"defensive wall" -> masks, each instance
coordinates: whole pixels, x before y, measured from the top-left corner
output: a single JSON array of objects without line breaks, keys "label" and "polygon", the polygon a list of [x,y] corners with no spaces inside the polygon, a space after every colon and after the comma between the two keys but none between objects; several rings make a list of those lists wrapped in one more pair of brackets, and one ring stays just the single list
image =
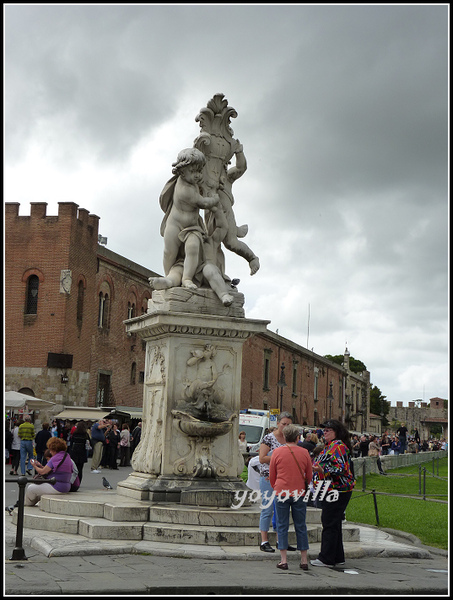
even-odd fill
[{"label": "defensive wall", "polygon": [[[447,452],[443,450],[432,451],[413,453],[408,453],[397,455],[388,455],[380,456],[382,466],[385,471],[396,468],[416,464],[432,462],[432,458],[443,458],[448,456]],[[365,462],[365,474],[372,473],[380,473],[377,464],[377,457],[367,456],[367,457],[353,458],[355,476],[358,477],[363,474],[363,466]]]}]

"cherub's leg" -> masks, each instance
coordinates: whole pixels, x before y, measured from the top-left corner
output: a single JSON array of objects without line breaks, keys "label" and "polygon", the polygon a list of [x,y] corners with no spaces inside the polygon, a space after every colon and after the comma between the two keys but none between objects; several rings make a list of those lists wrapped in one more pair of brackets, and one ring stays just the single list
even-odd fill
[{"label": "cherub's leg", "polygon": [[209,263],[204,266],[203,271],[203,275],[206,279],[212,289],[216,294],[222,302],[224,306],[230,306],[233,302],[234,299],[232,295],[228,293],[228,289],[222,276],[219,269],[214,265]]},{"label": "cherub's leg", "polygon": [[181,285],[182,273],[182,266],[178,265],[171,268],[169,273],[167,277],[150,277],[148,280],[151,288],[157,290],[168,289],[173,287],[177,287]]},{"label": "cherub's leg", "polygon": [[229,231],[223,242],[226,248],[229,250],[246,259],[249,263],[251,275],[253,275],[259,270],[260,266],[259,259],[248,246],[248,245],[243,242],[238,240],[236,236]]},{"label": "cherub's leg", "polygon": [[171,269],[177,261],[181,244],[177,235],[178,233],[176,229],[167,226],[164,236],[164,243],[163,262],[164,272],[167,277]]},{"label": "cherub's leg", "polygon": [[181,285],[190,289],[196,289],[197,285],[192,281],[197,269],[200,257],[200,246],[201,242],[196,234],[189,234],[185,242],[185,251],[184,268],[182,276],[182,281]]}]

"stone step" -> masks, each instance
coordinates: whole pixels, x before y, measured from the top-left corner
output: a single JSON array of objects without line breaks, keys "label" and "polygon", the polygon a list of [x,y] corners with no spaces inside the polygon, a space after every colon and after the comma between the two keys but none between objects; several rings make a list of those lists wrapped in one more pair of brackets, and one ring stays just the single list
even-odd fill
[{"label": "stone step", "polygon": [[[24,507],[24,528],[36,529],[61,533],[72,534],[78,534],[79,530],[79,518],[71,516],[63,516],[44,513],[36,506]],[[16,508],[12,514],[13,524],[17,525],[17,510]]]},{"label": "stone step", "polygon": [[[206,545],[211,546],[258,546],[261,541],[261,535],[257,527],[224,527],[185,525],[182,527],[178,525],[164,524],[146,523],[143,528],[143,541],[162,542],[181,544]],[[308,536],[309,542],[320,542],[322,529],[320,525],[307,525]],[[296,544],[296,535],[293,527],[290,527],[288,539],[290,544]],[[269,541],[275,545],[276,535],[274,532],[269,532]]]},{"label": "stone step", "polygon": [[79,517],[103,518],[112,521],[149,521],[149,502],[143,502],[119,496],[115,494],[108,495],[108,499],[106,499],[106,495],[102,493],[80,494],[76,494],[56,496],[52,495],[42,497],[39,504],[40,510],[46,513]]},{"label": "stone step", "polygon": [[[256,523],[252,526],[226,526],[221,523],[204,525],[198,524],[191,525],[187,524],[141,521],[120,521],[94,517],[62,515],[53,515],[43,511],[36,507],[25,507],[24,514],[24,528],[72,534],[76,534],[91,539],[133,540],[156,541],[170,543],[201,545],[257,546],[260,542],[260,534]],[[348,542],[359,541],[359,528],[346,524],[343,528],[343,539]],[[307,524],[308,538],[311,543],[319,542],[321,538],[322,527],[318,524]],[[289,544],[296,545],[296,537],[293,526],[290,526]],[[269,537],[271,544],[275,544],[276,534],[270,530]],[[13,514],[13,523],[17,524],[17,509]]]},{"label": "stone step", "polygon": [[[136,500],[113,494],[106,499],[105,493],[95,494],[76,494],[57,496],[43,496],[40,502],[41,511],[55,515],[62,515],[78,517],[103,518],[114,522],[125,521],[150,521],[160,523],[170,523],[184,525],[218,525],[236,527],[254,527],[258,526],[260,510],[258,504],[237,509],[191,506],[172,503],[166,503],[150,504],[149,502]],[[321,510],[307,507],[307,523],[320,523]]]},{"label": "stone step", "polygon": [[[204,507],[190,506],[171,503],[158,503],[150,506],[149,513],[149,521],[156,523],[169,523],[183,525],[208,526],[239,527],[258,527],[260,514],[259,506],[241,507],[240,509]],[[306,520],[307,524],[320,524],[321,520],[321,510],[308,507]]]}]

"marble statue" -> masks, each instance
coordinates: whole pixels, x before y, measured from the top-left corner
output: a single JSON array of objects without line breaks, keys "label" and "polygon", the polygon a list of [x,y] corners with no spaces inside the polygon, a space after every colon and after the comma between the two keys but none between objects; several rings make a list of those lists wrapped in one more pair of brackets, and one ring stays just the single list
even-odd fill
[{"label": "marble statue", "polygon": [[259,270],[259,259],[243,239],[249,230],[247,225],[237,225],[233,209],[234,201],[232,190],[234,182],[246,172],[247,164],[242,145],[233,135],[229,120],[237,115],[222,94],[216,94],[196,116],[201,129],[192,147],[181,150],[172,166],[172,175],[163,188],[159,200],[164,215],[160,231],[164,241],[163,263],[165,276],[149,278],[149,283],[153,291],[146,313],[125,321],[127,333],[138,335],[146,345],[143,398],[142,436],[131,460],[133,471],[124,482],[118,483],[118,493],[144,500],[172,502],[210,506],[230,506],[235,492],[246,488],[240,476],[244,462],[237,441],[241,391],[242,349],[246,338],[266,330],[268,322],[245,318],[244,297],[236,288],[238,280],[231,280],[225,272],[224,248],[247,260],[252,275]]},{"label": "marble statue", "polygon": [[[160,196],[160,205],[165,214],[160,231],[164,239],[164,277],[155,277],[148,279],[152,289],[161,290],[180,286],[190,289],[209,287],[214,291],[224,306],[230,306],[233,301],[232,292],[237,291],[234,284],[225,273],[225,263],[222,246],[244,258],[249,262],[251,274],[255,274],[259,268],[259,259],[247,245],[239,239],[247,235],[248,225],[237,226],[233,209],[232,183],[245,173],[247,166],[242,144],[233,138],[233,132],[229,124],[232,116],[236,117],[236,111],[230,107],[222,94],[216,94],[200,112],[196,119],[200,124],[201,132],[194,142],[194,147],[182,150],[172,166],[173,177],[166,184]],[[235,166],[228,168],[233,155],[236,162]],[[200,214],[200,208],[205,210],[204,222]]]}]

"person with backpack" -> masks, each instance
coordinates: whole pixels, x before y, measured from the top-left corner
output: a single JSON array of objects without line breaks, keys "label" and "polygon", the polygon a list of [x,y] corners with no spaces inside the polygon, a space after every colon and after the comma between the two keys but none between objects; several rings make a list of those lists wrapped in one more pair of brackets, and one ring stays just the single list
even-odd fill
[{"label": "person with backpack", "polygon": [[38,474],[47,478],[55,478],[56,482],[53,484],[49,483],[29,484],[26,489],[24,506],[32,506],[38,503],[42,495],[68,493],[71,488],[71,480],[73,472],[73,468],[72,461],[68,453],[66,442],[60,438],[51,437],[47,442],[47,446],[51,453],[51,457],[45,466],[41,465],[37,460],[32,459],[32,464],[35,470]]}]

